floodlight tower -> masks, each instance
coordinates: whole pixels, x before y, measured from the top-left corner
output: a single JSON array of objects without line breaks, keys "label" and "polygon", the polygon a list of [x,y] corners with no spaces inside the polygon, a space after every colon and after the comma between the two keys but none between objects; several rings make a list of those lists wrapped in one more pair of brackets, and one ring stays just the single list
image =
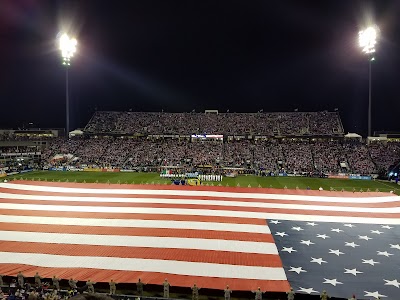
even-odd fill
[{"label": "floodlight tower", "polygon": [[371,26],[359,32],[359,45],[362,49],[363,53],[367,54],[368,59],[369,63],[369,91],[368,114],[368,136],[371,136],[371,115],[372,103],[371,105],[372,95],[371,91],[372,85],[372,63],[375,59],[374,55],[376,50],[375,48],[377,41],[378,30],[376,26]]},{"label": "floodlight tower", "polygon": [[68,140],[69,136],[69,81],[68,70],[71,64],[71,59],[76,51],[77,41],[75,38],[71,38],[65,33],[60,36],[59,41],[59,48],[61,52],[62,60],[62,64],[65,66],[66,70],[66,137]]}]

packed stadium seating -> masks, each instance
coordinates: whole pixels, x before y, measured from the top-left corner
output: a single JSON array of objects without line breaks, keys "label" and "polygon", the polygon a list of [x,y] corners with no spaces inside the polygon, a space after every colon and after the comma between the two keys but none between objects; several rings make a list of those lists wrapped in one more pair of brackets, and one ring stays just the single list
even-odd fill
[{"label": "packed stadium seating", "polygon": [[123,112],[100,111],[95,113],[87,125],[84,131],[88,133],[141,134],[159,135],[174,134],[224,134],[231,135],[252,134],[273,136],[274,135],[290,136],[307,135],[326,135],[343,134],[343,128],[338,113],[334,112],[302,112],[280,113],[173,113]]},{"label": "packed stadium seating", "polygon": [[[358,141],[330,140],[314,142],[307,139],[272,139],[255,141],[246,139],[227,142],[217,141],[196,141],[172,139],[122,138],[99,137],[95,138],[73,140],[55,139],[45,152],[43,157],[45,161],[49,162],[48,166],[64,165],[120,168],[127,169],[134,169],[140,167],[152,167],[171,166],[189,169],[195,166],[204,166],[251,169],[256,170],[261,169],[273,172],[281,172],[302,174],[314,172],[329,173],[339,173],[372,174],[400,160],[400,143],[391,143],[387,146],[374,144],[369,147]],[[56,159],[71,154],[68,160]]]},{"label": "packed stadium seating", "polygon": [[[375,142],[368,145],[361,140],[345,139],[341,121],[338,112],[243,113],[184,113],[110,112],[95,112],[84,130],[84,136],[67,139],[59,138],[47,139],[48,147],[42,151],[42,163],[45,167],[62,166],[133,169],[149,167],[156,168],[169,166],[191,170],[199,166],[213,168],[213,172],[222,168],[238,168],[246,170],[269,172],[282,172],[291,174],[336,173],[371,174],[387,171],[390,166],[400,161],[400,142]],[[27,146],[0,146],[0,155],[28,150]],[[221,134],[221,138],[191,138],[191,134]],[[13,135],[1,135],[0,139],[8,141],[13,140]]]}]

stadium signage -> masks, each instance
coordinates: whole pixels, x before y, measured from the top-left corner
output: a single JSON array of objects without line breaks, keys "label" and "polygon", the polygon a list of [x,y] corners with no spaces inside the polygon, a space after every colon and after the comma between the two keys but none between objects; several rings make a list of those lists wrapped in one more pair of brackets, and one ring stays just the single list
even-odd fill
[{"label": "stadium signage", "polygon": [[329,173],[328,178],[341,179],[349,179],[349,176],[345,174],[341,173],[337,174],[330,174]]},{"label": "stadium signage", "polygon": [[193,134],[192,133],[191,138],[208,139],[223,139],[223,135],[215,135],[199,134]]},{"label": "stadium signage", "polygon": [[67,171],[66,167],[52,167],[48,169],[51,171]]},{"label": "stadium signage", "polygon": [[365,180],[371,180],[372,178],[371,176],[355,175],[351,174],[353,175],[349,175],[349,179]]}]

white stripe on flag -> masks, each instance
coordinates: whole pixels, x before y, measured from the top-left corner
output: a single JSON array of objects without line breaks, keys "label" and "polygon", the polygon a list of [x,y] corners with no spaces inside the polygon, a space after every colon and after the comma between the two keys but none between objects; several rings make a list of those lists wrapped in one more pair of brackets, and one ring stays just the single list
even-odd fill
[{"label": "white stripe on flag", "polygon": [[173,190],[139,189],[105,189],[71,188],[51,186],[41,186],[7,183],[0,183],[0,188],[15,189],[15,190],[34,191],[65,193],[99,194],[112,194],[135,195],[186,196],[215,197],[232,198],[236,199],[247,198],[273,200],[289,200],[310,201],[333,202],[356,203],[376,203],[385,202],[400,201],[398,196],[394,195],[393,196],[371,197],[341,197],[319,196],[301,195],[279,194],[252,193],[240,192],[228,192],[206,191]]},{"label": "white stripe on flag", "polygon": [[72,212],[126,213],[127,214],[131,213],[146,214],[152,215],[153,214],[180,215],[203,216],[226,217],[254,218],[257,219],[281,219],[286,220],[309,221],[332,222],[364,223],[367,224],[400,224],[400,218],[382,218],[360,217],[334,216],[328,216],[323,214],[323,212],[317,215],[274,213],[265,213],[238,211],[216,210],[182,209],[160,208],[145,208],[139,207],[135,208],[119,207],[100,207],[78,206],[33,205],[29,204],[18,204],[0,203],[0,209],[24,210],[45,211]]},{"label": "white stripe on flag", "polygon": [[31,265],[42,267],[67,268],[91,268],[109,270],[156,272],[171,274],[194,276],[200,276],[224,278],[254,279],[263,280],[287,280],[285,273],[283,268],[266,267],[231,265],[210,263],[186,262],[169,260],[144,259],[86,256],[71,256],[30,253],[0,252],[0,263],[17,264],[24,262]]},{"label": "white stripe on flag", "polygon": [[0,231],[0,241],[28,242],[52,243],[61,244],[89,245],[106,246],[140,247],[157,248],[164,248],[187,249],[222,251],[248,253],[271,254],[278,255],[278,251],[274,243],[225,240],[210,239],[190,238],[163,237],[143,236],[129,236],[107,235],[75,234],[31,232],[9,231]]},{"label": "white stripe on flag", "polygon": [[53,217],[29,216],[0,215],[0,222],[5,223],[41,224],[50,225],[61,225],[84,226],[116,227],[148,228],[182,229],[201,230],[227,231],[232,232],[259,233],[271,234],[270,233],[269,227],[265,225],[243,224],[209,222],[183,221],[159,220],[145,220],[123,219],[110,219],[88,218],[75,218]]},{"label": "white stripe on flag", "polygon": [[[49,196],[25,195],[21,195],[9,194],[6,196],[1,197],[0,193],[0,198],[7,199],[19,199],[45,201],[58,201],[63,202],[67,201],[76,202],[92,202],[131,203],[162,204],[167,204],[174,205],[174,204],[185,205],[227,206],[238,207],[248,208],[246,207],[255,208],[272,208],[277,209],[300,210],[325,211],[359,212],[392,213],[400,213],[400,207],[365,207],[337,206],[329,205],[331,206],[302,204],[294,204],[255,202],[226,201],[210,200],[179,199],[145,198],[112,198],[90,197],[71,197]],[[289,194],[287,200],[291,200]],[[109,208],[114,206],[105,206]],[[10,197],[6,197],[9,195],[13,195]]]}]

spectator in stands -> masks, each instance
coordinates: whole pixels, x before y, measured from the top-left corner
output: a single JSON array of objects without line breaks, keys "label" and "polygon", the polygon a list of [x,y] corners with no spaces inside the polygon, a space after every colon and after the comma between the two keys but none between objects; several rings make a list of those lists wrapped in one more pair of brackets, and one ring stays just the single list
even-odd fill
[{"label": "spectator in stands", "polygon": [[114,299],[108,296],[100,294],[95,293],[93,294],[85,293],[83,294],[79,294],[73,297],[72,299],[75,300],[114,300]]}]

